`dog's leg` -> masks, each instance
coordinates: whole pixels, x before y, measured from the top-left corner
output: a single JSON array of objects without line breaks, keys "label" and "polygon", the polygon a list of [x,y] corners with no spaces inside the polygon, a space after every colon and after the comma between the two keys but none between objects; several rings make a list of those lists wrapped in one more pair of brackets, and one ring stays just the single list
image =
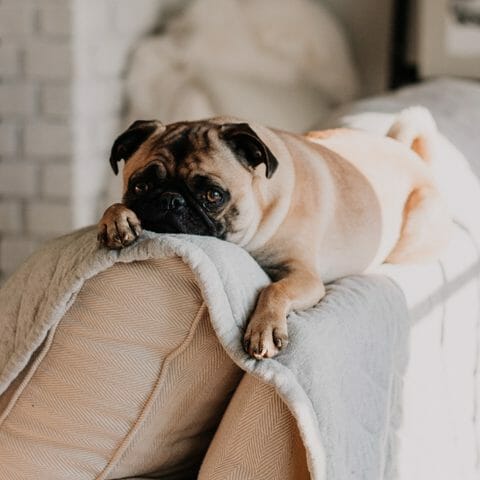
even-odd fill
[{"label": "dog's leg", "polygon": [[415,263],[436,259],[449,240],[451,228],[451,222],[446,205],[437,190],[431,186],[426,186],[413,190],[405,204],[403,224],[399,241],[386,259],[386,263]]},{"label": "dog's leg", "polygon": [[108,248],[113,249],[120,249],[129,245],[137,239],[141,232],[141,227],[140,222],[135,213],[122,204],[117,203],[110,206],[104,213],[98,225],[98,239],[99,243],[104,245]]},{"label": "dog's leg", "polygon": [[294,309],[306,309],[316,304],[325,294],[325,287],[319,276],[304,268],[291,269],[287,276],[263,289],[259,296],[256,307],[247,327],[244,337],[244,348],[252,356],[258,359],[273,357],[288,344],[287,321],[287,315]]}]

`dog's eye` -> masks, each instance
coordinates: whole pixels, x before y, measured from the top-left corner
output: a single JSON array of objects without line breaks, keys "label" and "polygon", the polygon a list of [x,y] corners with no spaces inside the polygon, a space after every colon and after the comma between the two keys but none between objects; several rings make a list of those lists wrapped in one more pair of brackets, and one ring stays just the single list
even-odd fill
[{"label": "dog's eye", "polygon": [[252,153],[254,158],[254,159],[259,161],[263,156],[263,154],[260,150],[255,148]]},{"label": "dog's eye", "polygon": [[142,194],[147,192],[150,188],[150,184],[142,182],[139,182],[134,186],[134,190],[136,194]]},{"label": "dog's eye", "polygon": [[208,189],[205,195],[206,200],[210,203],[218,203],[223,200],[223,195],[219,190],[215,189]]}]

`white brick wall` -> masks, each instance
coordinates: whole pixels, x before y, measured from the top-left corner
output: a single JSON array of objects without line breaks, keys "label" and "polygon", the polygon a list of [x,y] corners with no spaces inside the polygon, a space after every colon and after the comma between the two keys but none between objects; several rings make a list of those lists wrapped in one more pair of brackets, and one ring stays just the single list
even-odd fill
[{"label": "white brick wall", "polygon": [[57,202],[51,201],[38,201],[31,204],[27,207],[26,218],[27,229],[30,233],[48,237],[61,234],[65,232],[65,225],[71,224],[71,218],[72,212],[69,204],[63,205]]},{"label": "white brick wall", "polygon": [[42,0],[38,16],[40,33],[45,36],[56,37],[72,36],[72,26],[73,28],[71,13],[70,2],[63,0]]},{"label": "white brick wall", "polygon": [[61,162],[59,163],[49,164],[44,167],[42,171],[41,188],[41,192],[44,197],[52,199],[58,199],[62,198],[67,199],[71,198],[72,192],[72,169],[70,165],[66,165]]},{"label": "white brick wall", "polygon": [[15,125],[11,123],[0,123],[0,157],[12,156],[16,154],[18,141],[17,138],[17,133]]},{"label": "white brick wall", "polygon": [[41,40],[30,45],[26,52],[25,63],[25,69],[27,76],[33,79],[44,80],[64,80],[70,78],[72,59],[72,49],[67,39],[63,45],[57,41],[51,40],[45,41]]},{"label": "white brick wall", "polygon": [[7,163],[5,162],[0,164],[0,195],[7,197],[33,197],[37,192],[37,182],[38,170],[37,166],[29,163],[23,162]]},{"label": "white brick wall", "polygon": [[30,157],[41,157],[49,159],[57,157],[70,156],[72,151],[72,134],[70,126],[64,123],[49,122],[41,120],[25,126],[24,145],[26,155]]},{"label": "white brick wall", "polygon": [[13,77],[13,78],[19,73],[20,67],[18,48],[14,45],[7,45],[0,45],[0,77],[9,79]]},{"label": "white brick wall", "polygon": [[123,80],[130,51],[137,39],[154,27],[163,7],[179,0],[0,0],[0,281],[13,272],[28,254],[44,240],[97,220],[99,211],[106,206],[99,203],[106,176],[111,175],[108,164],[108,150],[122,125],[123,93]]},{"label": "white brick wall", "polygon": [[2,36],[16,36],[18,37],[28,35],[32,33],[34,29],[34,16],[35,14],[33,6],[27,1],[19,0],[16,2],[3,2],[0,5],[0,32],[2,32]]},{"label": "white brick wall", "polygon": [[39,242],[33,239],[22,236],[5,236],[0,243],[0,258],[2,258],[2,267],[4,272],[9,273],[14,271],[18,267],[19,259],[24,259],[30,255],[36,248]]},{"label": "white brick wall", "polygon": [[72,109],[72,86],[68,85],[50,85],[41,86],[40,97],[40,109],[42,116],[49,118],[62,119],[66,119],[70,116]]},{"label": "white brick wall", "polygon": [[33,114],[35,106],[34,100],[35,86],[27,82],[22,81],[14,84],[12,83],[8,83],[0,85],[0,105],[2,116],[7,117],[12,117],[19,116],[28,117]]},{"label": "white brick wall", "polygon": [[95,78],[95,82],[85,82],[77,88],[76,92],[82,100],[77,103],[76,108],[76,114],[81,118],[90,118],[97,119],[98,116],[107,117],[113,116],[117,119],[123,103],[123,94],[121,81],[117,78],[108,78],[102,79],[92,75],[90,78]]},{"label": "white brick wall", "polygon": [[[72,60],[71,24],[69,20],[71,0],[1,0],[0,5],[0,281],[13,271],[36,245],[46,238],[71,229],[71,197],[65,192],[71,183],[71,178],[65,178],[65,167],[69,168],[72,160],[72,137],[69,125],[73,114],[69,97],[72,81]],[[52,162],[59,162],[59,175],[52,174]],[[56,181],[60,186],[56,189],[54,185]]]},{"label": "white brick wall", "polygon": [[10,234],[17,234],[21,232],[23,227],[22,209],[22,205],[20,201],[10,200],[6,200],[4,201],[0,201],[0,223],[3,233]]},{"label": "white brick wall", "polygon": [[106,184],[106,179],[112,174],[108,164],[108,151],[115,137],[124,126],[121,116],[123,105],[123,80],[130,51],[139,37],[152,29],[156,24],[164,8],[173,2],[170,0],[104,0],[100,3],[96,0],[76,0],[75,5],[74,25],[76,43],[82,45],[76,56],[74,69],[82,81],[74,91],[74,108],[78,126],[74,159],[75,169],[73,189],[75,193],[73,198],[74,222],[77,225],[96,222],[100,213],[107,205],[98,198]]}]

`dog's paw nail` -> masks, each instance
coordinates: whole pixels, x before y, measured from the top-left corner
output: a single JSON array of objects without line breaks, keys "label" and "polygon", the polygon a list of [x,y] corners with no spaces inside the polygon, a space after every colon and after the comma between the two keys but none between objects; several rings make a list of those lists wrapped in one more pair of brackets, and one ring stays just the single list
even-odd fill
[{"label": "dog's paw nail", "polygon": [[263,343],[261,343],[251,348],[251,356],[252,356],[257,359],[262,359],[266,356],[267,350]]},{"label": "dog's paw nail", "polygon": [[127,221],[130,228],[136,239],[137,238],[140,236],[141,232],[141,227],[139,224],[132,221],[128,218],[127,217]]},{"label": "dog's paw nail", "polygon": [[283,329],[275,328],[273,331],[272,338],[273,336],[273,342],[279,351],[280,350],[284,349],[288,344],[288,334]]}]

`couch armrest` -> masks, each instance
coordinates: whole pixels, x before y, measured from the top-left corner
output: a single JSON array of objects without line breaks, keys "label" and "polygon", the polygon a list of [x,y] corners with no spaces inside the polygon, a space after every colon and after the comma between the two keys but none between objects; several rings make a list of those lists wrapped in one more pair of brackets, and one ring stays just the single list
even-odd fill
[{"label": "couch armrest", "polygon": [[192,271],[179,257],[165,257],[127,264],[118,263],[86,281],[71,306],[19,378],[4,394],[0,423],[0,477],[45,480],[72,478],[121,478],[152,473],[192,472],[197,470],[231,394],[242,376],[242,371],[234,365],[218,342],[211,325],[209,314]]}]

